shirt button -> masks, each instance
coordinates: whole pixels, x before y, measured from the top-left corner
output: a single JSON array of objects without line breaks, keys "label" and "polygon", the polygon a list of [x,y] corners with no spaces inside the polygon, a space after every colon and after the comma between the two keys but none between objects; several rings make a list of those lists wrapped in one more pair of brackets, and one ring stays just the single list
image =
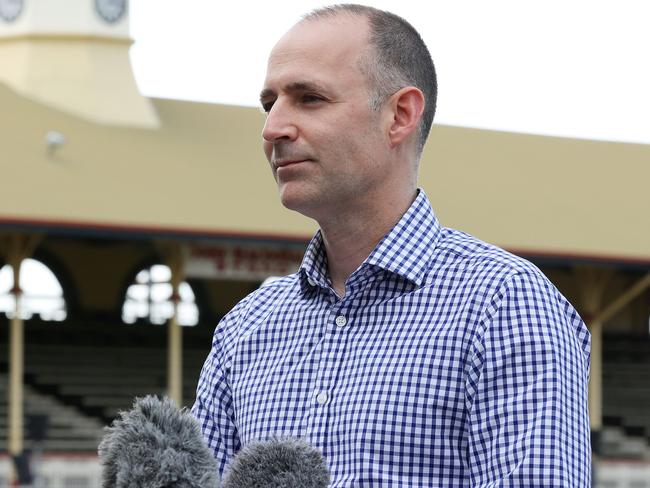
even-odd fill
[{"label": "shirt button", "polygon": [[317,395],[316,400],[320,405],[324,405],[328,400],[328,396],[327,392],[321,392]]},{"label": "shirt button", "polygon": [[308,284],[313,287],[314,285],[315,287],[316,283],[311,277],[307,277]]},{"label": "shirt button", "polygon": [[335,321],[336,325],[339,327],[343,327],[347,324],[347,320],[345,316],[338,316]]}]

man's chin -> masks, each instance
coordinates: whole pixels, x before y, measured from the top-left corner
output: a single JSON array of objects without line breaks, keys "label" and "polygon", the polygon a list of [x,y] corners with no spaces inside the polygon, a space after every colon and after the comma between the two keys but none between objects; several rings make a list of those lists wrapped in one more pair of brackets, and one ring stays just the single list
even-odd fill
[{"label": "man's chin", "polygon": [[299,197],[295,195],[285,193],[281,193],[280,200],[283,206],[287,209],[302,213],[301,209],[305,207],[306,203],[305,199]]},{"label": "man's chin", "polygon": [[279,188],[280,200],[283,206],[288,209],[302,214],[313,219],[315,208],[319,207],[317,196],[294,188],[288,188],[286,185]]}]

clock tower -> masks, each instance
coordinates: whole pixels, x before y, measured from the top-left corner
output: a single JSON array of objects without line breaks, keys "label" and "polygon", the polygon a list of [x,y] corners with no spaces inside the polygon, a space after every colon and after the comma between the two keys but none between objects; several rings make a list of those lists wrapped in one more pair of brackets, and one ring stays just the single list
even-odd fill
[{"label": "clock tower", "polygon": [[155,110],[150,100],[139,93],[130,64],[129,49],[133,41],[129,36],[129,0],[0,0],[0,81],[22,95],[97,123],[148,128],[156,128],[159,124]]}]

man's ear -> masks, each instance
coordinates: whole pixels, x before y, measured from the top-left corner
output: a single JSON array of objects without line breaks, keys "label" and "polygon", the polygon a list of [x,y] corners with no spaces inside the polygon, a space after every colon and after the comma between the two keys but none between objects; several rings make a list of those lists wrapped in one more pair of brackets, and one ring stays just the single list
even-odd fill
[{"label": "man's ear", "polygon": [[388,131],[389,140],[392,148],[399,145],[417,130],[420,121],[425,107],[425,101],[423,93],[417,87],[409,86],[401,89],[392,95],[389,103],[392,119],[389,126]]}]

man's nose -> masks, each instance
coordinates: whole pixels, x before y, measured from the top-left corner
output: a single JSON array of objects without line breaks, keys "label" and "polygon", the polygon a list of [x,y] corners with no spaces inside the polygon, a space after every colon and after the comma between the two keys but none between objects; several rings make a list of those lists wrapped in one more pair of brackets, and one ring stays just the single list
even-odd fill
[{"label": "man's nose", "polygon": [[284,103],[277,100],[268,113],[262,134],[264,140],[272,143],[281,140],[296,140],[298,131],[292,116],[291,111]]}]

